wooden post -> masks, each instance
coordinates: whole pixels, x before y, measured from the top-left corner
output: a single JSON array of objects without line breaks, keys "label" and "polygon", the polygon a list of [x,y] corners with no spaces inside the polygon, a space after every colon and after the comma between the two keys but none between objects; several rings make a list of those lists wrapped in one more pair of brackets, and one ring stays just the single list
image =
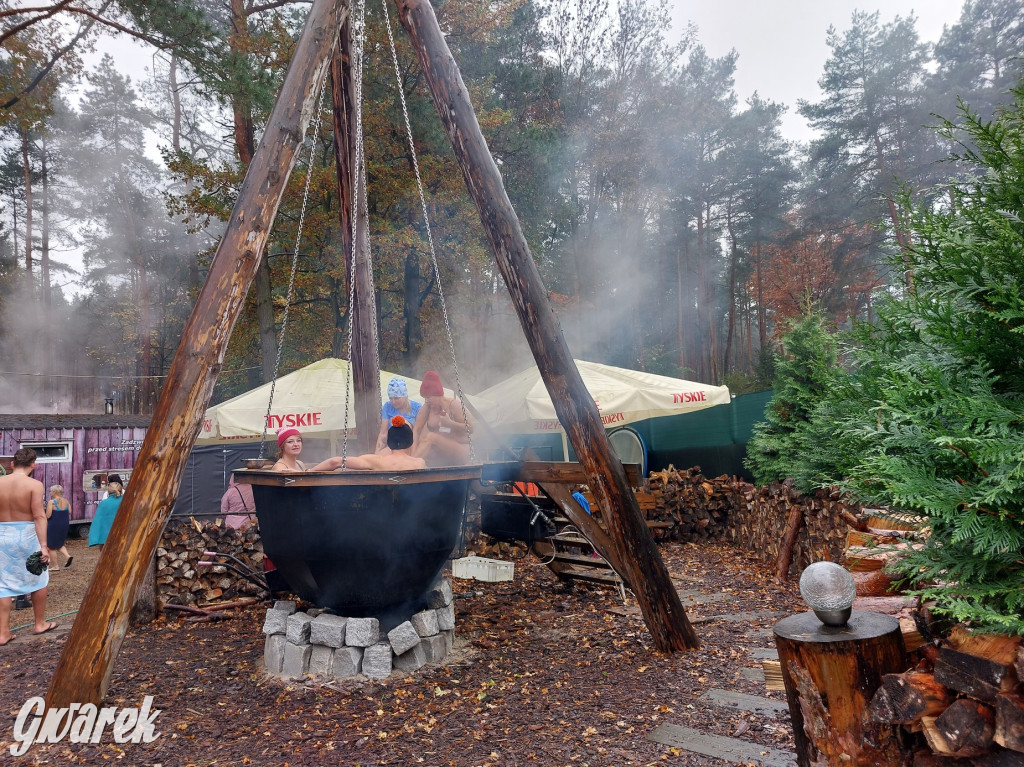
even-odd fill
[{"label": "wooden post", "polygon": [[591,477],[591,488],[606,515],[611,539],[625,580],[631,584],[657,649],[665,652],[698,647],[698,641],[625,476],[622,466],[610,445],[596,404],[588,393],[567,346],[517,218],[503,186],[500,174],[488,149],[460,73],[441,32],[429,0],[397,0],[401,22],[409,34],[437,110],[461,168],[541,374],[559,418],[581,462]]},{"label": "wooden post", "polygon": [[[369,234],[368,213],[357,196],[355,157],[356,121],[354,72],[351,57],[351,25],[347,19],[340,33],[338,45],[332,60],[331,75],[335,157],[339,197],[339,217],[345,266],[349,280],[355,282],[355,304],[348,307],[348,320],[352,325],[352,347],[349,352],[355,402],[351,403],[357,430],[351,454],[373,453],[381,415],[380,379],[376,353],[377,339],[374,329],[378,326],[373,312],[372,289],[369,261]],[[352,259],[352,215],[356,217],[355,253]]]},{"label": "wooden post", "polygon": [[66,707],[73,703],[101,705],[113,666],[128,626],[129,616],[136,592],[152,562],[156,545],[174,502],[188,454],[197,437],[234,326],[253,278],[308,124],[316,108],[316,87],[322,82],[348,6],[343,0],[315,0],[268,125],[241,187],[227,227],[183,335],[122,502],[51,682],[46,702],[49,707]]},{"label": "wooden post", "polygon": [[773,627],[794,730],[799,767],[903,767],[906,758],[900,747],[896,724],[875,722],[868,712],[868,704],[881,684],[883,675],[904,672],[908,666],[899,621],[892,616],[854,610],[848,624],[842,627],[827,627],[811,612],[795,615],[781,620]]}]

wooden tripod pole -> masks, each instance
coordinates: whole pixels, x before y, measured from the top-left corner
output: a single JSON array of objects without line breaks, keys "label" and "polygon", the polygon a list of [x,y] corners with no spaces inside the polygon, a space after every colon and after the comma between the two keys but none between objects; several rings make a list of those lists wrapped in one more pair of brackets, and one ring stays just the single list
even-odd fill
[{"label": "wooden tripod pole", "polygon": [[624,471],[607,438],[596,404],[588,393],[567,346],[517,218],[503,186],[500,174],[488,149],[460,73],[428,0],[396,0],[402,24],[409,34],[437,110],[461,168],[541,374],[561,423],[593,484],[592,489],[607,517],[609,530],[624,579],[631,584],[648,627],[659,650],[667,652],[698,647],[698,641],[631,490]]},{"label": "wooden tripod pole", "polygon": [[113,665],[125,635],[136,592],[145,575],[174,502],[189,453],[200,430],[203,414],[209,403],[229,339],[260,260],[297,153],[316,107],[316,87],[322,83],[347,10],[346,0],[315,0],[263,137],[244,180],[227,227],[183,335],[125,495],[46,695],[48,707],[66,707],[73,703],[100,705],[108,686]]}]

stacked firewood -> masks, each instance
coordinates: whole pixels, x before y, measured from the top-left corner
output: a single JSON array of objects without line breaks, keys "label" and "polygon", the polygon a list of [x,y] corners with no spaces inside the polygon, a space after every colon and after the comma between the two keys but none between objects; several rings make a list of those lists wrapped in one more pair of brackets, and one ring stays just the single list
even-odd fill
[{"label": "stacked firewood", "polygon": [[168,521],[156,552],[156,589],[161,606],[171,603],[186,605],[261,593],[257,586],[221,564],[201,565],[201,562],[216,561],[222,558],[206,556],[205,551],[230,555],[240,560],[258,573],[262,572],[262,545],[256,525],[241,531],[225,526],[220,517],[201,522],[198,518],[174,519]]},{"label": "stacked firewood", "polygon": [[663,472],[652,473],[649,479],[650,492],[655,501],[652,507],[645,510],[646,516],[657,538],[686,541],[722,540],[725,536],[731,521],[731,513],[742,501],[737,481],[727,476],[710,479],[703,477],[698,467],[678,471],[671,467]]},{"label": "stacked firewood", "polygon": [[922,659],[915,668],[904,673],[886,675],[868,707],[868,714],[877,722],[901,725],[908,733],[914,733],[913,767],[1005,767],[1024,765],[1024,683],[1024,648],[1021,637],[978,634],[961,625],[955,627],[940,644],[922,646]]},{"label": "stacked firewood", "polygon": [[836,491],[819,491],[811,495],[800,494],[789,481],[756,487],[735,477],[705,478],[697,467],[681,470],[670,468],[650,475],[649,486],[656,503],[645,513],[656,538],[689,541],[721,540],[754,552],[768,562],[779,563],[783,578],[799,574],[809,563],[821,560],[837,561],[842,554],[847,530],[857,522],[858,507]]},{"label": "stacked firewood", "polygon": [[524,542],[516,541],[501,541],[482,534],[467,548],[467,554],[502,560],[511,560],[523,558],[527,553],[527,547]]}]

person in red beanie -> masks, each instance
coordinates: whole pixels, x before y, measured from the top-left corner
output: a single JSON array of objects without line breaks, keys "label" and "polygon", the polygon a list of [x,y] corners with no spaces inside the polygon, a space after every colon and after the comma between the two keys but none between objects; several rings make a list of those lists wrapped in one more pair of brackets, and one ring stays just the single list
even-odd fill
[{"label": "person in red beanie", "polygon": [[467,464],[470,458],[470,437],[472,425],[465,407],[461,401],[446,396],[439,375],[434,371],[427,371],[422,380],[419,393],[424,399],[424,404],[415,420],[413,455],[425,459],[429,466],[446,466]]},{"label": "person in red beanie", "polygon": [[298,459],[303,447],[301,434],[296,427],[283,427],[277,431],[277,439],[279,450],[279,458],[272,468],[273,471],[286,472],[304,472],[308,469]]}]

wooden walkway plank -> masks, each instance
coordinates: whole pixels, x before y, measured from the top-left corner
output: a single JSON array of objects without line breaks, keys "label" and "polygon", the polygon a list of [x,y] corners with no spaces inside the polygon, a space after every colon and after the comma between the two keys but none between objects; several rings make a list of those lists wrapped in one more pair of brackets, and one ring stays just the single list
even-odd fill
[{"label": "wooden walkway plank", "polygon": [[661,724],[647,737],[651,741],[683,749],[699,754],[742,764],[754,763],[763,767],[796,767],[797,763],[795,753],[763,746],[736,738],[707,734],[691,728],[669,724]]}]

